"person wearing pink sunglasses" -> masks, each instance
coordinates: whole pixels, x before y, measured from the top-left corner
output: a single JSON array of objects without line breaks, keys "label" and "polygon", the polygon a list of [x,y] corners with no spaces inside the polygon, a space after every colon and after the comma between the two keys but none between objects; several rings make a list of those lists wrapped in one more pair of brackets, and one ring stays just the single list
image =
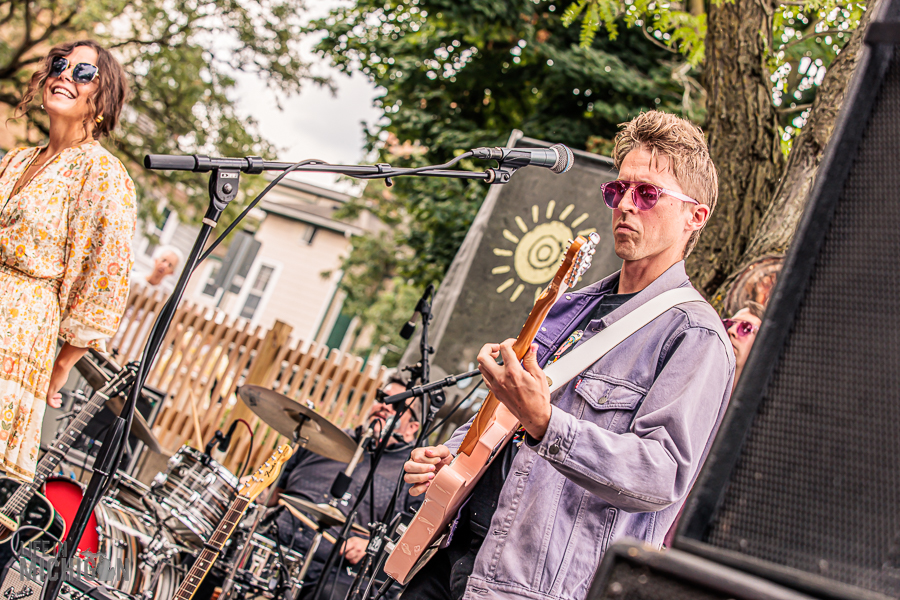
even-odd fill
[{"label": "person wearing pink sunglasses", "polygon": [[735,369],[734,386],[736,387],[750,351],[755,341],[765,310],[764,306],[754,301],[748,301],[744,307],[738,311],[729,319],[724,319],[723,323],[728,333],[734,353],[736,364]]}]

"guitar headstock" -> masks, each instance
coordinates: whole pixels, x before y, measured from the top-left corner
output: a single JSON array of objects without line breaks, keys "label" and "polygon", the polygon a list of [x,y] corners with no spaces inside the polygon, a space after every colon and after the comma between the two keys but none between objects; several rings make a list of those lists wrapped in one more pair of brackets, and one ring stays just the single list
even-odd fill
[{"label": "guitar headstock", "polygon": [[293,452],[289,444],[284,444],[278,447],[265,463],[254,472],[250,479],[240,485],[237,490],[238,494],[252,501],[269,486],[276,481],[279,475],[282,464],[288,460]]},{"label": "guitar headstock", "polygon": [[136,375],[136,368],[133,364],[128,364],[115,374],[101,389],[104,395],[111,398],[124,394],[133,383]]},{"label": "guitar headstock", "polygon": [[[577,252],[572,261],[572,265],[567,274],[564,280],[566,287],[573,287],[577,282],[590,267],[596,246],[600,240],[599,233],[591,232],[586,239],[580,236],[576,239],[581,239],[585,241],[578,247]],[[567,252],[567,257],[575,244],[574,241]]]},{"label": "guitar headstock", "polygon": [[540,312],[552,305],[557,299],[559,294],[575,284],[591,265],[591,261],[597,244],[600,240],[599,234],[593,232],[586,237],[578,236],[575,240],[571,241],[563,260],[554,278],[538,299],[533,312]]}]

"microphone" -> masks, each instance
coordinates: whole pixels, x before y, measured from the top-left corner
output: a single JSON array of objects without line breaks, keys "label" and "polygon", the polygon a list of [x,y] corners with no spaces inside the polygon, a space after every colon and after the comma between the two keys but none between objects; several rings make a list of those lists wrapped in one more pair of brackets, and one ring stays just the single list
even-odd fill
[{"label": "microphone", "polygon": [[502,165],[520,168],[527,166],[536,166],[545,167],[557,174],[566,173],[574,164],[574,156],[570,148],[562,144],[555,144],[548,149],[504,148],[497,147],[493,148],[477,148],[471,151],[476,158],[496,160],[500,161]]},{"label": "microphone", "polygon": [[231,440],[237,424],[239,420],[234,420],[231,424],[225,436],[219,441],[218,448],[219,452],[226,452],[230,444]]},{"label": "microphone", "polygon": [[234,420],[228,430],[227,434],[223,435],[220,429],[216,431],[213,438],[207,444],[204,452],[207,456],[211,456],[211,452],[218,443],[217,450],[224,453],[228,448],[237,424],[239,420]]},{"label": "microphone", "polygon": [[424,311],[429,311],[430,307],[427,306],[429,297],[434,293],[434,286],[429,284],[422,296],[417,303],[413,314],[409,321],[404,324],[399,334],[404,339],[409,340],[412,336],[415,330],[417,316],[422,315]]}]

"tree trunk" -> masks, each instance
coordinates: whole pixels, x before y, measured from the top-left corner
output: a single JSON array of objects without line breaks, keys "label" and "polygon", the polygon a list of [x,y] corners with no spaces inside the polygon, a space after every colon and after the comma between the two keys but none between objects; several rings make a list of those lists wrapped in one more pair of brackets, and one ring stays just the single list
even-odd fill
[{"label": "tree trunk", "polygon": [[713,297],[714,307],[731,312],[735,307],[725,305],[724,299],[729,295],[732,285],[741,273],[764,258],[771,256],[783,256],[789,246],[805,206],[827,143],[831,136],[849,82],[858,62],[866,29],[881,0],[876,0],[870,4],[850,39],[830,67],[816,95],[808,120],[794,141],[784,174],[758,227],[753,232],[753,236],[728,277],[719,287]]},{"label": "tree trunk", "polygon": [[696,287],[708,295],[715,292],[736,267],[761,219],[777,184],[784,162],[780,146],[777,118],[770,87],[770,72],[765,62],[767,53],[772,47],[772,25],[774,6],[773,0],[734,0],[733,2],[711,3],[708,20],[704,82],[708,95],[708,139],[712,158],[718,169],[719,185],[718,205],[696,247],[688,260],[687,268]]}]

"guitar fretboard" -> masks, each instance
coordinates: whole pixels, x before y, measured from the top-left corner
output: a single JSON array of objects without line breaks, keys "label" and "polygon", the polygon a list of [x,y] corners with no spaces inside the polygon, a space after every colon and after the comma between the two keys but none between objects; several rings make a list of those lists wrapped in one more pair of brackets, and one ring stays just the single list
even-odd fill
[{"label": "guitar fretboard", "polygon": [[238,495],[232,502],[225,516],[206,544],[203,550],[191,568],[175,594],[172,600],[190,600],[201,582],[210,569],[249,505],[250,499]]},{"label": "guitar fretboard", "polygon": [[119,375],[100,390],[95,392],[66,428],[52,444],[49,450],[37,464],[35,476],[33,482],[20,485],[1,509],[4,515],[13,516],[21,513],[36,492],[53,472],[90,421],[102,408],[108,399],[113,395],[117,395],[130,385],[134,378],[134,372],[130,367],[126,367]]}]

